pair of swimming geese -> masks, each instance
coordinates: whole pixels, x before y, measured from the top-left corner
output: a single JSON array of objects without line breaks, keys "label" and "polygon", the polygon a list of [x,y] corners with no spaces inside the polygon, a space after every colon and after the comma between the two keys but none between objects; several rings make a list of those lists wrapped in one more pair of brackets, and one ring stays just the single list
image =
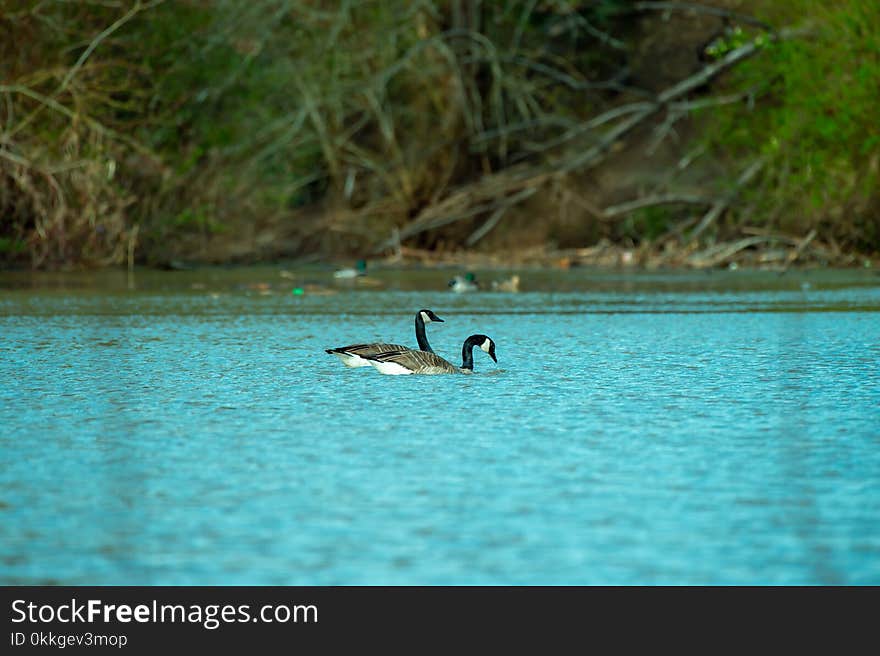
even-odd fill
[{"label": "pair of swimming geese", "polygon": [[337,356],[347,367],[357,367],[372,366],[381,373],[391,375],[465,373],[473,373],[473,348],[478,347],[489,355],[496,364],[495,343],[488,336],[480,334],[472,335],[465,340],[462,349],[462,365],[458,367],[434,353],[428,342],[425,331],[425,324],[444,321],[429,309],[422,309],[415,315],[415,332],[419,350],[396,344],[379,343],[359,344],[325,350],[327,353]]}]

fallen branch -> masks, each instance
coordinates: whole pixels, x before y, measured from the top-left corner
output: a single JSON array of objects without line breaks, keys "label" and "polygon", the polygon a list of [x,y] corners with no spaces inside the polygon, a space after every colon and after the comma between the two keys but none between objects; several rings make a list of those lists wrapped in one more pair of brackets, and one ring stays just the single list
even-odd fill
[{"label": "fallen branch", "polygon": [[751,98],[755,93],[754,89],[740,93],[718,96],[691,101],[676,102],[670,105],[670,110],[677,113],[683,113],[713,107],[722,106],[739,102]]},{"label": "fallen branch", "polygon": [[674,132],[674,125],[691,112],[703,109],[717,107],[737,103],[747,99],[753,103],[754,91],[750,91],[742,93],[713,97],[692,101],[684,101],[669,103],[667,111],[667,115],[662,125],[655,129],[656,134],[646,151],[649,156],[653,154],[670,132]]},{"label": "fallen branch", "polygon": [[732,191],[722,198],[717,201],[704,216],[700,222],[689,236],[688,243],[695,241],[729,206],[737,197],[742,187],[748,184],[761,169],[767,161],[762,157],[753,162],[738,178]]},{"label": "fallen branch", "polygon": [[537,191],[537,187],[528,187],[507,199],[502,206],[495,210],[488,220],[481,225],[478,229],[471,234],[465,242],[466,246],[472,246],[496,226],[509,208],[521,201],[531,196]]},{"label": "fallen branch", "polygon": [[[758,52],[767,40],[764,34],[729,52],[723,57],[661,92],[653,101],[631,103],[613,108],[541,146],[540,151],[557,146],[585,132],[620,118],[619,122],[582,153],[555,160],[542,167],[512,167],[460,188],[438,203],[432,203],[398,233],[400,240],[486,212],[493,212],[483,225],[487,232],[499,222],[504,213],[513,203],[531,195],[548,180],[557,179],[577,169],[588,169],[599,163],[616,142],[662,109],[666,108],[732,66]],[[691,242],[716,220],[736,197],[739,191],[760,171],[765,162],[761,159],[750,165],[737,181],[734,190],[723,198],[716,200],[689,238]],[[732,95],[701,101],[682,102],[674,105],[676,111],[684,112],[701,107],[732,102],[741,98]],[[782,30],[773,38],[786,38],[801,33],[796,30]],[[395,244],[386,239],[374,248],[374,252],[380,252]],[[473,244],[486,233],[479,229],[467,239]],[[639,204],[632,208],[607,208],[622,213],[646,205]],[[684,202],[705,203],[707,199],[690,197]],[[645,9],[659,8],[653,3],[642,3]],[[517,201],[498,201],[500,196],[509,196]]]},{"label": "fallen branch", "polygon": [[603,218],[611,218],[627,214],[633,211],[647,207],[672,204],[682,204],[711,205],[714,201],[714,199],[699,195],[679,194],[658,194],[635,199],[635,200],[605,208],[602,213]]},{"label": "fallen branch", "polygon": [[[638,103],[646,106],[628,119],[619,124],[605,135],[598,143],[581,155],[567,161],[560,168],[562,172],[569,172],[575,169],[595,165],[611,145],[646,119],[652,116],[662,108],[704,84],[725,70],[756,53],[767,40],[763,35],[729,52],[719,60],[704,67],[699,71],[660,93],[654,103]],[[778,35],[783,39],[798,32],[791,30],[785,30]]]},{"label": "fallen branch", "polygon": [[[544,170],[527,167],[516,167],[494,174],[485,176],[476,182],[458,189],[441,201],[424,208],[416,218],[399,230],[399,240],[406,239],[426,231],[440,227],[487,212],[493,212],[503,206],[512,207],[511,198],[516,198],[516,202],[534,193],[552,174]],[[390,239],[386,239],[373,248],[374,253],[380,252],[394,245]],[[518,193],[529,188],[529,193],[519,197]],[[514,194],[509,198],[502,198],[509,194]]]},{"label": "fallen branch", "polygon": [[582,154],[564,162],[557,168],[557,174],[567,173],[580,168],[588,168],[598,163],[609,148],[619,139],[626,134],[659,109],[659,105],[649,103],[649,108],[638,112],[609,131],[599,142]]},{"label": "fallen branch", "polygon": [[587,132],[595,129],[618,118],[628,115],[654,109],[654,103],[643,101],[624,104],[608,110],[584,123],[579,124],[558,137],[545,142],[538,148],[532,148],[531,152],[542,152],[559,146]]},{"label": "fallen branch", "polygon": [[756,236],[742,239],[732,243],[726,243],[714,246],[710,248],[695,254],[688,258],[688,264],[696,268],[708,268],[722,263],[737,253],[745,249],[755,245],[777,241],[776,237],[770,236]]},{"label": "fallen branch", "polygon": [[813,240],[817,234],[817,230],[813,228],[789,255],[780,273],[782,275],[787,272],[791,266],[802,254],[806,248]]}]

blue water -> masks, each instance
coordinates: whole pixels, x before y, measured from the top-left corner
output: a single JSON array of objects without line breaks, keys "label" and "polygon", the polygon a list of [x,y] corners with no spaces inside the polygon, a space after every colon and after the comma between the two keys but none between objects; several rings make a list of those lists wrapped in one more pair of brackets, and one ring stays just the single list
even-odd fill
[{"label": "blue water", "polygon": [[[265,286],[173,274],[133,288],[87,281],[78,286],[5,284],[0,299],[0,584],[880,584],[880,278],[842,280],[793,273],[780,281],[606,276],[562,273],[524,276],[521,294],[454,295],[428,275],[413,290],[405,273],[374,288],[341,287],[336,294],[294,296],[282,277]],[[379,339],[414,344],[413,314],[425,306],[447,321],[427,327],[434,350],[456,361],[466,335],[485,332],[497,342],[498,365],[476,350],[476,376],[383,376],[371,369],[347,369],[323,348]]]}]

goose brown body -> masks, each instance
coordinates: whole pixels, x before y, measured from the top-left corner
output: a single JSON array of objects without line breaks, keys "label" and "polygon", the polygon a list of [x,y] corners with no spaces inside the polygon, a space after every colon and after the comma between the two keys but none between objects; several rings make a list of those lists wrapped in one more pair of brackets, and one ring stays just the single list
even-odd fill
[{"label": "goose brown body", "polygon": [[377,370],[384,374],[391,375],[423,374],[427,375],[457,373],[473,374],[473,347],[479,347],[484,351],[497,363],[495,352],[495,344],[487,335],[478,334],[467,337],[462,348],[462,366],[456,366],[443,358],[433,353],[409,350],[401,351],[390,351],[365,357]]}]

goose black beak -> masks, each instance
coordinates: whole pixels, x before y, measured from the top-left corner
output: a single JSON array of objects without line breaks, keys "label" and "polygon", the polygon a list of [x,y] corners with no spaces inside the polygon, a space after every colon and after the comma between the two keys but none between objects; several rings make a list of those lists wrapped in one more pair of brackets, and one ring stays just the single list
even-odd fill
[{"label": "goose black beak", "polygon": [[498,361],[497,360],[495,353],[489,353],[489,354],[493,361],[497,364]]}]

